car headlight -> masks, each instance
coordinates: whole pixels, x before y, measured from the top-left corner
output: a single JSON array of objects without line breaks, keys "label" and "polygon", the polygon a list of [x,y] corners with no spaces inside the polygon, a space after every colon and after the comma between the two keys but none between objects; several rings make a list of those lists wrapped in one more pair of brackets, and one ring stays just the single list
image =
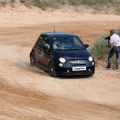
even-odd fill
[{"label": "car headlight", "polygon": [[65,58],[59,58],[59,60],[61,63],[65,63],[66,59],[65,61]]},{"label": "car headlight", "polygon": [[88,60],[91,62],[92,60],[93,62],[93,60],[92,56],[89,56]]}]

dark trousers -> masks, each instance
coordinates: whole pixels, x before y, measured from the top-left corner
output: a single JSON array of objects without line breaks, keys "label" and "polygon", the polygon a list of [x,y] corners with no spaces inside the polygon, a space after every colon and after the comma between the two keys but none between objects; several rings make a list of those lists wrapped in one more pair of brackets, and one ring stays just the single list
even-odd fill
[{"label": "dark trousers", "polygon": [[115,47],[117,46],[113,46],[110,51],[108,57],[108,67],[111,67],[111,63],[113,55],[116,54],[116,68],[118,68],[119,61],[120,53],[120,46]]}]

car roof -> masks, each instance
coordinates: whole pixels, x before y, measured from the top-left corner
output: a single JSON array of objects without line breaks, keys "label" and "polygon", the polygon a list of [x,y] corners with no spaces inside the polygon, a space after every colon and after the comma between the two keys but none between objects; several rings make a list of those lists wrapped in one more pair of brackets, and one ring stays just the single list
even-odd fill
[{"label": "car roof", "polygon": [[77,36],[75,34],[64,32],[45,32],[41,34],[46,35],[48,35],[50,37],[63,36]]}]

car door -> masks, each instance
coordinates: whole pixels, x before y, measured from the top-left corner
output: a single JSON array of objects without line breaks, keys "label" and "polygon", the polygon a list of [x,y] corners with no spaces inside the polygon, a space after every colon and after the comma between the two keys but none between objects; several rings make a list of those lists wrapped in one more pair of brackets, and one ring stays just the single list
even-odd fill
[{"label": "car door", "polygon": [[40,36],[37,41],[34,47],[35,57],[38,63],[39,61],[41,64],[42,56],[42,45],[41,44],[44,38],[44,35],[40,35]]},{"label": "car door", "polygon": [[[45,34],[43,41],[41,43],[42,47],[43,45],[41,53],[42,54],[41,57],[42,61],[41,59],[42,64],[45,64],[43,65],[48,66],[50,58],[50,48],[51,48],[50,44],[50,40],[48,36],[46,35]],[[44,46],[45,45],[47,45],[49,49],[45,49]]]}]

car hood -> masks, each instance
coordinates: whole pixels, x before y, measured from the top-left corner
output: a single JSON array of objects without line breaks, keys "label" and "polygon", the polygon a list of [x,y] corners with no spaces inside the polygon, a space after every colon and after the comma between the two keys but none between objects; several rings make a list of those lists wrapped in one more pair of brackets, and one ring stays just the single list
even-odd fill
[{"label": "car hood", "polygon": [[90,56],[91,56],[90,52],[86,49],[81,49],[83,50],[63,50],[65,51],[61,50],[57,50],[53,51],[53,53],[56,57],[56,55],[59,57],[63,57],[67,59],[85,59],[89,57]]}]

